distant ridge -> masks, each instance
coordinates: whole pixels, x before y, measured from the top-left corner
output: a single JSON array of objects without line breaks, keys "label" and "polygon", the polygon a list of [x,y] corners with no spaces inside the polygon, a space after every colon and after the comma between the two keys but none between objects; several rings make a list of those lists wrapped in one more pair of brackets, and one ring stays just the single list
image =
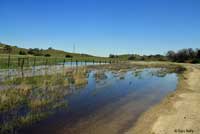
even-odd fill
[{"label": "distant ridge", "polygon": [[62,50],[58,50],[50,47],[47,49],[31,48],[23,48],[16,46],[10,45],[3,43],[0,42],[0,54],[5,54],[9,52],[5,50],[7,49],[5,48],[11,48],[11,49],[10,53],[14,55],[20,55],[18,54],[25,55],[33,55],[37,56],[38,53],[38,56],[43,56],[48,55],[54,57],[81,57],[79,56],[84,57],[98,57],[96,56],[95,56],[87,54],[75,53],[67,52]]}]

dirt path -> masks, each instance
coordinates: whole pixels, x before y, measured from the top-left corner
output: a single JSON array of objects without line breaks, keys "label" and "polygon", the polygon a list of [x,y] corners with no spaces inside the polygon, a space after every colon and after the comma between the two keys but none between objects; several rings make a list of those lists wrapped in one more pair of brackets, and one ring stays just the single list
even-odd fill
[{"label": "dirt path", "polygon": [[139,119],[134,128],[132,128],[125,134],[200,134],[200,66],[198,65],[184,65],[186,66],[188,70],[181,79],[180,83],[176,92],[173,94],[169,96],[159,105],[155,107],[154,107],[147,112],[143,114],[143,116]]}]

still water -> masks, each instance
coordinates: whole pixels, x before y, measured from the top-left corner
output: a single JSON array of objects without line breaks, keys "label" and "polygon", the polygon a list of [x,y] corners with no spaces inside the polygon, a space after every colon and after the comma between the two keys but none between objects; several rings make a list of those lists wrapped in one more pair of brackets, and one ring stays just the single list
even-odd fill
[{"label": "still water", "polygon": [[71,93],[65,98],[68,103],[68,107],[59,111],[55,114],[46,119],[21,130],[19,133],[24,134],[115,134],[119,133],[121,134],[127,131],[131,127],[133,127],[138,117],[150,107],[160,102],[166,95],[175,90],[178,80],[176,73],[161,73],[160,69],[139,69],[141,70],[127,71],[99,71],[95,70],[88,73],[88,83],[84,87],[77,89],[72,89]]}]

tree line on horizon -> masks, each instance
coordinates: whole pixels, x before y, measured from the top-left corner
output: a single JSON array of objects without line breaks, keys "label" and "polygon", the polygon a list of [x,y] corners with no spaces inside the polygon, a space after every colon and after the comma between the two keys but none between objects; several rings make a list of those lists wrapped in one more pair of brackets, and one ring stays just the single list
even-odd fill
[{"label": "tree line on horizon", "polygon": [[183,49],[179,50],[176,52],[171,50],[167,52],[166,56],[170,61],[177,62],[183,62],[196,63],[200,63],[200,49],[196,49],[188,48],[187,49]]},{"label": "tree line on horizon", "polygon": [[117,55],[111,54],[110,53],[109,58],[113,58],[125,60],[143,61],[166,61],[179,62],[196,63],[200,63],[200,49],[184,48],[186,49],[181,49],[176,52],[172,50],[171,50],[166,53],[166,55],[157,54],[153,55],[147,55],[131,54]]},{"label": "tree line on horizon", "polygon": [[[144,61],[166,61],[179,62],[196,63],[200,63],[200,49],[186,48],[176,51],[170,50],[164,55],[158,54],[152,55],[148,55],[130,54],[126,54],[120,55],[110,54],[108,57],[108,58],[121,60],[125,60]],[[42,56],[49,57],[53,55],[57,55],[61,53],[67,58],[71,58],[76,55],[62,51],[57,50],[50,47],[47,49],[31,48],[27,49],[23,48],[19,48],[16,46],[12,46],[1,43],[0,44],[0,50],[3,50],[3,53],[10,53],[22,55],[27,55],[27,54],[35,56]],[[79,54],[79,56],[91,57],[91,55],[85,54]],[[17,53],[14,52],[17,51]]]}]

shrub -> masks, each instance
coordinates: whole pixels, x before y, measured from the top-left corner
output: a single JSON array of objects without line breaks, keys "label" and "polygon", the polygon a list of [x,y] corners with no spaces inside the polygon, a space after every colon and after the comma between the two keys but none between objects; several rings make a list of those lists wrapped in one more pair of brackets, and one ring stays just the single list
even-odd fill
[{"label": "shrub", "polygon": [[133,55],[132,55],[128,57],[128,60],[135,60],[137,58]]},{"label": "shrub", "polygon": [[196,59],[192,60],[191,64],[192,63],[196,64],[194,63],[200,63],[200,59],[194,58]]},{"label": "shrub", "polygon": [[187,48],[189,49],[182,49],[176,52],[172,51],[168,51],[166,55],[167,56],[169,60],[177,62],[185,62],[192,61],[192,63],[197,62],[198,62],[198,58],[200,57],[200,50],[198,49],[195,50],[191,48]]},{"label": "shrub", "polygon": [[19,53],[21,55],[25,55],[28,54],[24,51],[20,50]]},{"label": "shrub", "polygon": [[68,58],[72,58],[73,56],[69,54],[66,54],[65,57]]},{"label": "shrub", "polygon": [[120,56],[112,54],[111,54],[110,53],[109,58],[118,58]]},{"label": "shrub", "polygon": [[35,49],[30,49],[28,50],[28,54],[30,54],[36,56],[43,56],[42,52],[40,51],[43,51],[38,48],[33,48]]},{"label": "shrub", "polygon": [[43,55],[46,57],[50,57],[52,55],[48,54]]}]

